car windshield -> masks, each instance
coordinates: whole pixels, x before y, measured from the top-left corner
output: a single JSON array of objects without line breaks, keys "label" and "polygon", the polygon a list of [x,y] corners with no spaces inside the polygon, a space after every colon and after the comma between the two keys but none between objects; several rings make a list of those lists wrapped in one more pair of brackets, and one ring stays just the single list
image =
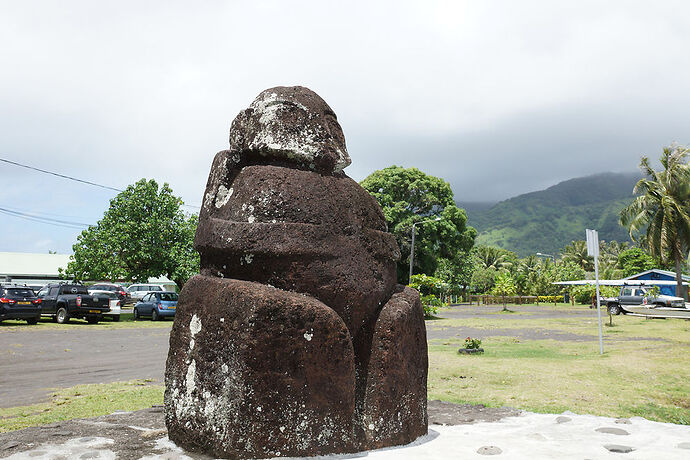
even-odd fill
[{"label": "car windshield", "polygon": [[177,301],[178,299],[178,294],[176,293],[161,293],[160,296],[161,300],[164,301]]},{"label": "car windshield", "polygon": [[7,289],[7,295],[13,296],[24,297],[31,297],[35,296],[34,292],[30,289],[22,288],[11,288]]}]

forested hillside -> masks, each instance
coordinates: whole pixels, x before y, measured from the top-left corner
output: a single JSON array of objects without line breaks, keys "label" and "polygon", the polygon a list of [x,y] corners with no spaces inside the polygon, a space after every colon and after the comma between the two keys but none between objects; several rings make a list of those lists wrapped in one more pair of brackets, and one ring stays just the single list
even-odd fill
[{"label": "forested hillside", "polygon": [[541,191],[524,194],[498,203],[488,208],[474,203],[458,203],[460,207],[465,207],[469,218],[468,223],[478,231],[477,243],[501,247],[516,252],[522,257],[539,252],[552,254],[572,241],[585,239],[585,228],[597,228],[601,240],[629,241],[627,231],[617,223],[619,211],[632,200],[633,187],[640,177],[638,173],[605,173],[565,181]]}]

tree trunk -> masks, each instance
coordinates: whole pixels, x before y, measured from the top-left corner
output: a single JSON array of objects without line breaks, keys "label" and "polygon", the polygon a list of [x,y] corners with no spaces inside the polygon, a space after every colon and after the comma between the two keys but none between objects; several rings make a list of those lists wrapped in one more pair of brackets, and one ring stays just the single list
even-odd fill
[{"label": "tree trunk", "polygon": [[681,263],[681,259],[677,253],[675,259],[676,283],[677,281],[676,292],[676,296],[679,297],[684,298],[683,286],[682,273]]}]

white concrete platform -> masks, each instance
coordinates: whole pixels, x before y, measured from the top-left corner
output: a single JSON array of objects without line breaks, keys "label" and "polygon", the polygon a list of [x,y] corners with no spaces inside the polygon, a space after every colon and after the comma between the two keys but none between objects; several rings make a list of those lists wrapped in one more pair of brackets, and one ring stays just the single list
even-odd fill
[{"label": "white concrete platform", "polygon": [[[499,421],[448,426],[440,425],[430,425],[429,433],[409,445],[345,455],[333,455],[310,458],[327,460],[356,459],[387,460],[460,459],[579,459],[604,459],[608,458],[682,460],[690,460],[690,426],[655,422],[638,417],[627,419],[617,419],[587,415],[578,415],[567,412],[563,414],[540,414],[525,412],[519,416],[507,417]],[[112,459],[116,458],[114,440],[100,437],[70,439],[65,442],[39,445],[30,450],[11,455],[9,459]],[[191,459],[187,454],[162,435],[155,443],[154,452],[141,455],[144,460],[167,459]]]}]

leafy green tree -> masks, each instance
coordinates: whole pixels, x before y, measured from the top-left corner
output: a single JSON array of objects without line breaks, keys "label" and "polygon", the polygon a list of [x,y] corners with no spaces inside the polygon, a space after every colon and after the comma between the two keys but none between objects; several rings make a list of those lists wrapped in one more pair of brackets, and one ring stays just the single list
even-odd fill
[{"label": "leafy green tree", "polygon": [[448,290],[448,286],[442,279],[424,274],[414,274],[409,285],[409,286],[417,290],[423,295],[433,294],[436,295],[442,295]]},{"label": "leafy green tree", "polygon": [[538,257],[534,255],[530,255],[514,264],[511,270],[511,275],[515,282],[517,295],[527,295],[530,291],[531,280],[534,273],[538,272],[541,267],[541,262]]},{"label": "leafy green tree", "polygon": [[631,204],[622,210],[620,216],[620,223],[629,229],[630,236],[635,241],[640,241],[653,257],[659,259],[662,264],[674,263],[677,283],[676,296],[683,296],[682,275],[682,266],[690,249],[690,170],[687,161],[690,150],[684,147],[674,145],[664,148],[660,159],[663,169],[659,171],[653,169],[647,157],[641,159],[640,167],[645,177],[636,184],[634,192],[638,195]]},{"label": "leafy green tree", "polygon": [[634,275],[654,268],[658,268],[656,262],[653,257],[648,254],[642,249],[637,247],[626,250],[620,253],[618,259],[619,265],[622,269],[623,273],[625,277]]},{"label": "leafy green tree", "polygon": [[399,283],[407,284],[409,273],[409,263],[412,225],[416,222],[433,220],[415,228],[417,233],[415,244],[414,271],[418,273],[433,274],[436,270],[439,258],[452,259],[457,253],[469,250],[474,244],[476,232],[473,228],[467,226],[466,212],[455,205],[450,185],[442,179],[424,173],[416,168],[403,168],[396,165],[374,172],[361,182],[362,187],[375,197],[382,209],[390,232],[395,236],[401,251],[401,256],[397,268]]},{"label": "leafy green tree", "polygon": [[198,223],[198,214],[192,214],[184,218],[179,230],[179,238],[175,241],[171,247],[172,256],[169,260],[170,264],[166,269],[167,277],[175,282],[177,286],[181,288],[191,277],[199,273],[200,269],[200,259],[199,254],[194,247],[193,243]]},{"label": "leafy green tree", "polygon": [[515,295],[517,289],[515,283],[510,274],[504,272],[497,275],[495,279],[495,284],[492,290],[492,294],[497,296],[501,296],[503,300],[503,310],[506,311],[507,309],[507,305],[505,297]]},{"label": "leafy green tree", "polygon": [[454,257],[450,259],[443,258],[439,258],[435,276],[443,281],[448,285],[450,294],[456,295],[461,294],[464,298],[467,292],[467,288],[471,285],[472,277],[476,268],[476,260],[471,251],[461,251]]},{"label": "leafy green tree", "polygon": [[[595,301],[596,291],[596,285],[582,285],[573,287],[571,291],[576,302],[581,304],[590,305]],[[619,287],[611,286],[600,286],[600,297],[604,298],[607,297],[614,297],[618,295],[619,291]]]},{"label": "leafy green tree", "polygon": [[573,241],[562,250],[562,260],[566,262],[572,262],[581,267],[586,271],[594,271],[594,264],[593,257],[589,256],[587,252],[586,241]]},{"label": "leafy green tree", "polygon": [[480,293],[489,293],[495,284],[495,279],[499,272],[493,268],[477,267],[472,276],[471,284],[473,292]]},{"label": "leafy green tree", "polygon": [[66,274],[80,280],[91,279],[125,280],[143,283],[150,278],[165,275],[181,287],[191,276],[199,271],[199,257],[193,247],[193,240],[197,222],[197,215],[186,217],[180,208],[182,200],[174,195],[167,183],[160,187],[155,181],[143,179],[128,187],[111,200],[109,208],[95,226],[91,226],[79,235],[73,249],[74,253],[65,271]]},{"label": "leafy green tree", "polygon": [[530,275],[530,295],[558,295],[564,292],[563,286],[552,284],[555,282],[580,280],[585,278],[585,272],[583,268],[573,262],[565,262],[557,264],[553,264],[547,259]]},{"label": "leafy green tree", "polygon": [[509,270],[517,264],[518,258],[514,252],[501,248],[490,246],[481,246],[477,245],[475,252],[480,264],[485,268],[492,268],[496,270],[504,269]]},{"label": "leafy green tree", "polygon": [[423,274],[413,274],[410,284],[410,287],[418,290],[421,295],[421,300],[424,311],[425,317],[430,317],[437,313],[439,308],[443,306],[443,303],[440,296],[446,293],[448,289],[448,285],[441,279]]},{"label": "leafy green tree", "polygon": [[606,260],[612,263],[614,262],[617,264],[620,253],[630,248],[629,242],[623,242],[611,241],[607,242],[602,240],[600,243],[600,263],[602,260]]}]

